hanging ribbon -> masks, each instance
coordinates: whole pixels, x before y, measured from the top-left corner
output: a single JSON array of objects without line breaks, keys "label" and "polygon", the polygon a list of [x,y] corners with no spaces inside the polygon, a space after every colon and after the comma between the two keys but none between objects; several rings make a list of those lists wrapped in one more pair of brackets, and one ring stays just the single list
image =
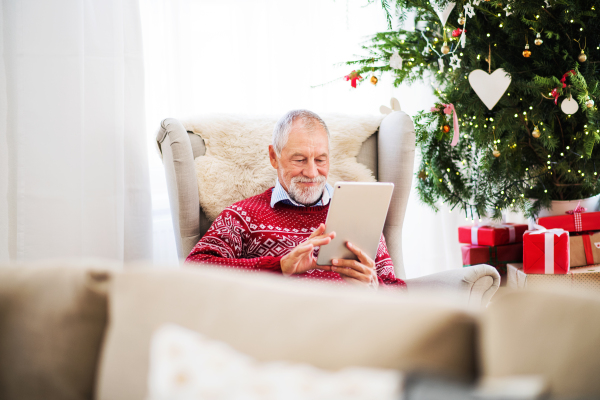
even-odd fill
[{"label": "hanging ribbon", "polygon": [[573,215],[574,217],[575,227],[578,232],[582,231],[582,224],[581,213],[588,211],[585,207],[581,207],[580,205],[580,201],[579,201],[575,209],[567,211],[566,210],[566,214]]},{"label": "hanging ribbon", "polygon": [[[570,70],[564,74],[560,80],[563,89],[566,88],[566,79],[567,77],[572,75],[576,75],[576,71],[574,70]],[[551,96],[554,97],[555,102],[555,106],[557,103],[559,95],[557,88],[554,88],[551,92]]]},{"label": "hanging ribbon", "polygon": [[361,80],[363,79],[354,69],[350,74],[345,76],[346,81],[351,81],[351,85],[353,88],[357,88],[356,82]]},{"label": "hanging ribbon", "polygon": [[441,104],[445,107],[444,112],[446,114],[453,114],[453,118],[454,134],[451,144],[454,148],[458,142],[459,138],[459,127],[457,114],[454,106],[451,102],[450,104]]},{"label": "hanging ribbon", "polygon": [[582,238],[584,247],[584,251],[587,265],[590,265],[595,264],[592,247],[591,240],[591,235],[589,234],[584,234],[586,235],[582,235]]}]

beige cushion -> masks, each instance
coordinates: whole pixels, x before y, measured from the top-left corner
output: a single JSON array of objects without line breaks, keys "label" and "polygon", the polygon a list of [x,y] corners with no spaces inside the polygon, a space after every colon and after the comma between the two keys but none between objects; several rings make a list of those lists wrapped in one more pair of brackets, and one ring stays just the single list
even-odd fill
[{"label": "beige cushion", "polygon": [[308,363],[320,368],[331,369],[353,366],[392,368],[403,370],[424,370],[464,377],[474,374],[474,344],[475,326],[474,317],[457,307],[398,293],[376,293],[365,290],[340,288],[295,281],[272,275],[242,273],[202,266],[175,271],[129,271],[116,276],[112,288],[110,306],[110,320],[99,373],[98,399],[143,399],[146,394],[150,341],[153,331],[168,321],[196,331],[209,338],[224,341],[237,350],[261,361],[281,360]]},{"label": "beige cushion", "polygon": [[[39,264],[35,267],[23,265],[0,266],[0,399],[91,399],[94,392],[94,382],[99,353],[106,322],[106,286],[111,278],[106,270],[76,268],[72,265],[64,266],[59,262]],[[79,263],[83,266],[94,266],[94,263]]]},{"label": "beige cushion", "polygon": [[564,398],[600,398],[600,380],[598,376],[600,368],[600,300],[597,296],[591,297],[578,296],[553,292],[532,292],[508,293],[491,304],[485,315],[482,330],[481,349],[483,371],[486,376],[495,377],[539,374],[546,378],[553,396]]}]

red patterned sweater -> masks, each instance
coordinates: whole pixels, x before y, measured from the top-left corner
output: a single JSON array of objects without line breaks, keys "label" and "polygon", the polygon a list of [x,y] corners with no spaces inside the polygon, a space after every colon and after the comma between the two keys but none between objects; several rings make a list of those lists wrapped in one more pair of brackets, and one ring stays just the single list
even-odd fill
[{"label": "red patterned sweater", "polygon": [[[216,219],[208,231],[197,244],[186,259],[186,263],[208,263],[255,271],[260,270],[281,273],[280,259],[298,245],[307,239],[310,235],[321,223],[325,223],[329,206],[300,207],[277,203],[273,209],[270,205],[272,188],[261,194],[236,203],[224,210]],[[392,261],[382,234],[375,259],[376,269],[380,284],[391,286],[406,287],[405,282],[395,277]],[[340,283],[345,283],[338,273],[314,269],[294,277],[332,281]]]}]

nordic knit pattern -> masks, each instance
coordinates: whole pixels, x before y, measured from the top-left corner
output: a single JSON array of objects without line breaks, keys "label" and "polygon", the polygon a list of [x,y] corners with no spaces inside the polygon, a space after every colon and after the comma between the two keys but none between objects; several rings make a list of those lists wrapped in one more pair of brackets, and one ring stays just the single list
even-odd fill
[{"label": "nordic knit pattern", "polygon": [[[253,271],[269,271],[281,274],[280,260],[295,247],[307,239],[310,235],[321,223],[325,223],[329,206],[300,207],[279,203],[272,209],[270,205],[272,188],[261,194],[236,203],[227,208],[217,217],[208,231],[197,244],[186,259],[186,263],[208,263]],[[392,261],[382,234],[375,260],[379,284],[406,287],[405,282],[395,277]],[[315,269],[293,277],[333,281],[339,283],[346,284],[338,273]]]}]

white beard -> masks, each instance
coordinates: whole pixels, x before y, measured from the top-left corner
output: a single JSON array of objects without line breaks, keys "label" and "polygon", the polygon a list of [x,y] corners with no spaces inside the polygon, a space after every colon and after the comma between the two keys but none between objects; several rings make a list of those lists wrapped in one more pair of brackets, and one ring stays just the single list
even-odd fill
[{"label": "white beard", "polygon": [[[299,176],[292,178],[289,187],[289,195],[291,199],[298,203],[306,206],[317,203],[321,197],[327,181],[327,179],[324,175],[320,175],[315,178],[307,178]],[[310,187],[303,189],[296,183],[301,182],[316,182],[320,184],[315,187]]]}]

